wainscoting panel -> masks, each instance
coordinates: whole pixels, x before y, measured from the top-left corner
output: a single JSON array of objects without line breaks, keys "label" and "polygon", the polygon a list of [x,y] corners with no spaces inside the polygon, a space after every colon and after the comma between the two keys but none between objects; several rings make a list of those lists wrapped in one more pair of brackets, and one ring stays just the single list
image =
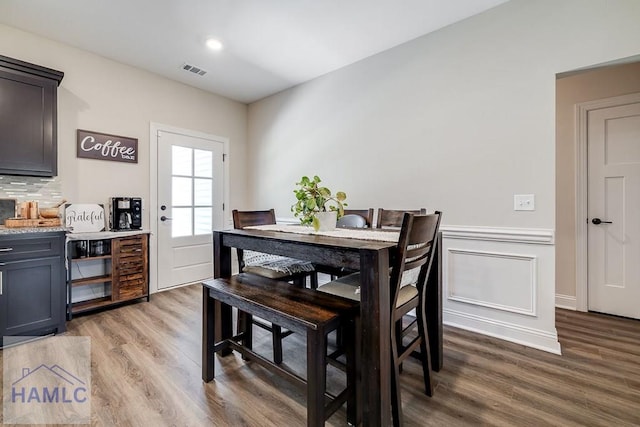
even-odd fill
[{"label": "wainscoting panel", "polygon": [[458,226],[443,226],[443,261],[443,320],[445,324],[503,339],[557,354],[561,352],[555,327],[555,271],[554,234],[552,230],[540,229],[519,229]]},{"label": "wainscoting panel", "polygon": [[[442,259],[443,301],[443,322],[448,325],[491,336],[557,354],[561,353],[555,325],[555,260],[554,231],[547,229],[535,229],[442,225],[441,230],[443,237]],[[289,217],[277,218],[278,224],[299,223],[298,219]]]},{"label": "wainscoting panel", "polygon": [[451,248],[447,250],[449,283],[447,299],[531,316],[536,316],[537,257],[533,255],[523,255],[512,253],[504,253]]}]

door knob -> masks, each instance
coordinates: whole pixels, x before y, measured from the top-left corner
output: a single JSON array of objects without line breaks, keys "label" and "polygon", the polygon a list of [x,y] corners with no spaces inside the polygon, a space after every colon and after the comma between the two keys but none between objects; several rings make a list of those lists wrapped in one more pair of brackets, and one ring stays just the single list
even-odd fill
[{"label": "door knob", "polygon": [[599,218],[593,218],[591,222],[595,225],[598,225],[602,223],[610,224],[613,222],[611,221],[603,221]]},{"label": "door knob", "polygon": [[164,221],[171,220],[173,219],[168,217],[167,217],[163,215],[163,216],[160,217],[160,220],[164,222]]}]

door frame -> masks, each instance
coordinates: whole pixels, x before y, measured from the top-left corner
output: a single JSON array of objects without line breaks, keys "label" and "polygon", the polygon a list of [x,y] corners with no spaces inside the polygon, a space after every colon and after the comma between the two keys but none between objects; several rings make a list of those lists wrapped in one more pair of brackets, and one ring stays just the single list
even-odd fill
[{"label": "door frame", "polygon": [[[150,197],[148,209],[151,233],[150,238],[150,256],[149,260],[150,278],[149,292],[154,293],[159,292],[158,287],[158,240],[157,236],[158,226],[157,201],[158,181],[157,177],[158,169],[158,132],[163,131],[181,134],[187,136],[205,139],[223,143],[223,220],[226,224],[226,209],[229,205],[229,190],[230,186],[229,179],[229,138],[174,126],[151,122],[150,127]],[[174,288],[168,288],[161,291],[169,290]]]},{"label": "door frame", "polygon": [[640,93],[626,95],[600,99],[576,104],[575,111],[576,158],[576,280],[576,310],[588,312],[588,208],[588,160],[587,156],[588,132],[588,115],[590,111],[606,108],[631,104],[640,102]]}]

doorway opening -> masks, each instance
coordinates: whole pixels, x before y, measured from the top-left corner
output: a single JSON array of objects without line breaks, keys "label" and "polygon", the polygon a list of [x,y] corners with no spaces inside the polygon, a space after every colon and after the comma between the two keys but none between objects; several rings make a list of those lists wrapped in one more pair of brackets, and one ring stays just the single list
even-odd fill
[{"label": "doorway opening", "polygon": [[[588,278],[588,235],[589,227],[594,227],[594,232],[599,229],[595,224],[587,223],[587,219],[591,220],[588,211],[588,198],[587,127],[589,112],[601,111],[614,105],[629,103],[633,94],[640,92],[640,63],[637,57],[619,61],[614,65],[608,64],[588,70],[580,70],[559,75],[556,84],[556,307],[582,311],[589,311]],[[593,216],[606,220],[599,214]],[[604,227],[600,227],[600,232],[604,231]]]}]

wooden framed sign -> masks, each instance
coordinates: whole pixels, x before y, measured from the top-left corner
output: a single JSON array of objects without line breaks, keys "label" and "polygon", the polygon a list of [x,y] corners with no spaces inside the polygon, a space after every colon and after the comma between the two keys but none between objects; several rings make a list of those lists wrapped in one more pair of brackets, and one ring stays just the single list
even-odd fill
[{"label": "wooden framed sign", "polygon": [[65,220],[65,225],[72,233],[91,232],[99,232],[105,230],[105,217],[104,206],[101,204],[66,204],[64,216]]},{"label": "wooden framed sign", "polygon": [[77,132],[77,157],[113,161],[134,163],[138,163],[138,140],[135,138],[131,138],[78,129]]}]

